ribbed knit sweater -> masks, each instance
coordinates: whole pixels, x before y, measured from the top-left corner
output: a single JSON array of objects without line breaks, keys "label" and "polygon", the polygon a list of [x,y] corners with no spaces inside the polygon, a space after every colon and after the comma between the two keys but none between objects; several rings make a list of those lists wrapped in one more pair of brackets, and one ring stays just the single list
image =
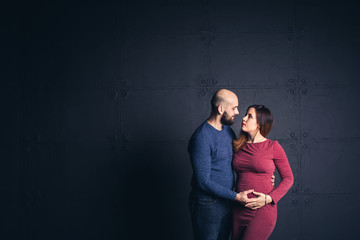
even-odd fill
[{"label": "ribbed knit sweater", "polygon": [[233,131],[229,126],[223,125],[221,131],[217,130],[206,121],[200,125],[191,137],[188,148],[193,169],[192,186],[194,190],[199,189],[216,196],[228,199],[234,200],[237,194],[232,190],[234,185],[234,177],[231,164],[233,154],[232,145],[232,140],[236,137]]}]

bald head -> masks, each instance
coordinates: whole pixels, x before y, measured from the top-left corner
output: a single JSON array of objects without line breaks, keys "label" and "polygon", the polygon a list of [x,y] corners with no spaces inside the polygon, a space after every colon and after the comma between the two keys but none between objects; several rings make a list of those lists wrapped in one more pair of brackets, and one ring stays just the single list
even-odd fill
[{"label": "bald head", "polygon": [[229,104],[235,104],[237,107],[238,99],[235,93],[229,90],[225,89],[221,89],[217,91],[216,91],[211,100],[212,109],[212,113],[218,113],[218,108],[220,105],[224,105],[225,106]]}]

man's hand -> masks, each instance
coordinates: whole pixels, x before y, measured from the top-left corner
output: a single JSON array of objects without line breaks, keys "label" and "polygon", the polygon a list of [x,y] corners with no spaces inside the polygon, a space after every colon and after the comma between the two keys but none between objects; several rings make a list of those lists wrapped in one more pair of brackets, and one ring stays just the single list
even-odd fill
[{"label": "man's hand", "polygon": [[249,189],[251,190],[244,191],[236,194],[236,196],[235,200],[243,204],[244,205],[249,202],[249,199],[247,195],[250,193],[251,193],[255,190],[253,189]]},{"label": "man's hand", "polygon": [[275,177],[276,176],[272,175],[271,180],[272,185],[274,188],[275,181]]}]

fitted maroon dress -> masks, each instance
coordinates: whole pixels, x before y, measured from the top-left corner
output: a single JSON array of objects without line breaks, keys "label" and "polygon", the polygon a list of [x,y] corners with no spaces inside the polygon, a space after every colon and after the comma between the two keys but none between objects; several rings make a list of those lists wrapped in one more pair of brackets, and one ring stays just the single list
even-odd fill
[{"label": "fitted maroon dress", "polygon": [[[277,217],[277,202],[283,197],[293,184],[293,175],[288,160],[284,151],[278,142],[267,139],[265,141],[257,143],[247,143],[239,150],[234,154],[232,164],[237,176],[235,191],[238,192],[245,191],[253,188],[255,192],[263,193],[272,197],[273,202],[261,208],[254,210],[249,209],[239,204],[235,204],[233,211],[233,240],[261,240],[268,239],[272,232],[275,226]],[[279,173],[281,180],[279,184],[274,188],[270,180],[276,167]],[[248,197],[253,198],[258,196],[249,193]]]}]

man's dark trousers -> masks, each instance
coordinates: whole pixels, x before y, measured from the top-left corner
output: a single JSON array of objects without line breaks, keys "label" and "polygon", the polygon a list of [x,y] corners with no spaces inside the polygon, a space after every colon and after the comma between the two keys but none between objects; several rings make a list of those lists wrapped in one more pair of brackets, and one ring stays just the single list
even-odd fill
[{"label": "man's dark trousers", "polygon": [[232,218],[231,201],[213,196],[212,196],[202,191],[193,190],[190,194],[189,202],[192,224],[193,228],[194,240],[229,240],[231,232],[232,226]]}]

